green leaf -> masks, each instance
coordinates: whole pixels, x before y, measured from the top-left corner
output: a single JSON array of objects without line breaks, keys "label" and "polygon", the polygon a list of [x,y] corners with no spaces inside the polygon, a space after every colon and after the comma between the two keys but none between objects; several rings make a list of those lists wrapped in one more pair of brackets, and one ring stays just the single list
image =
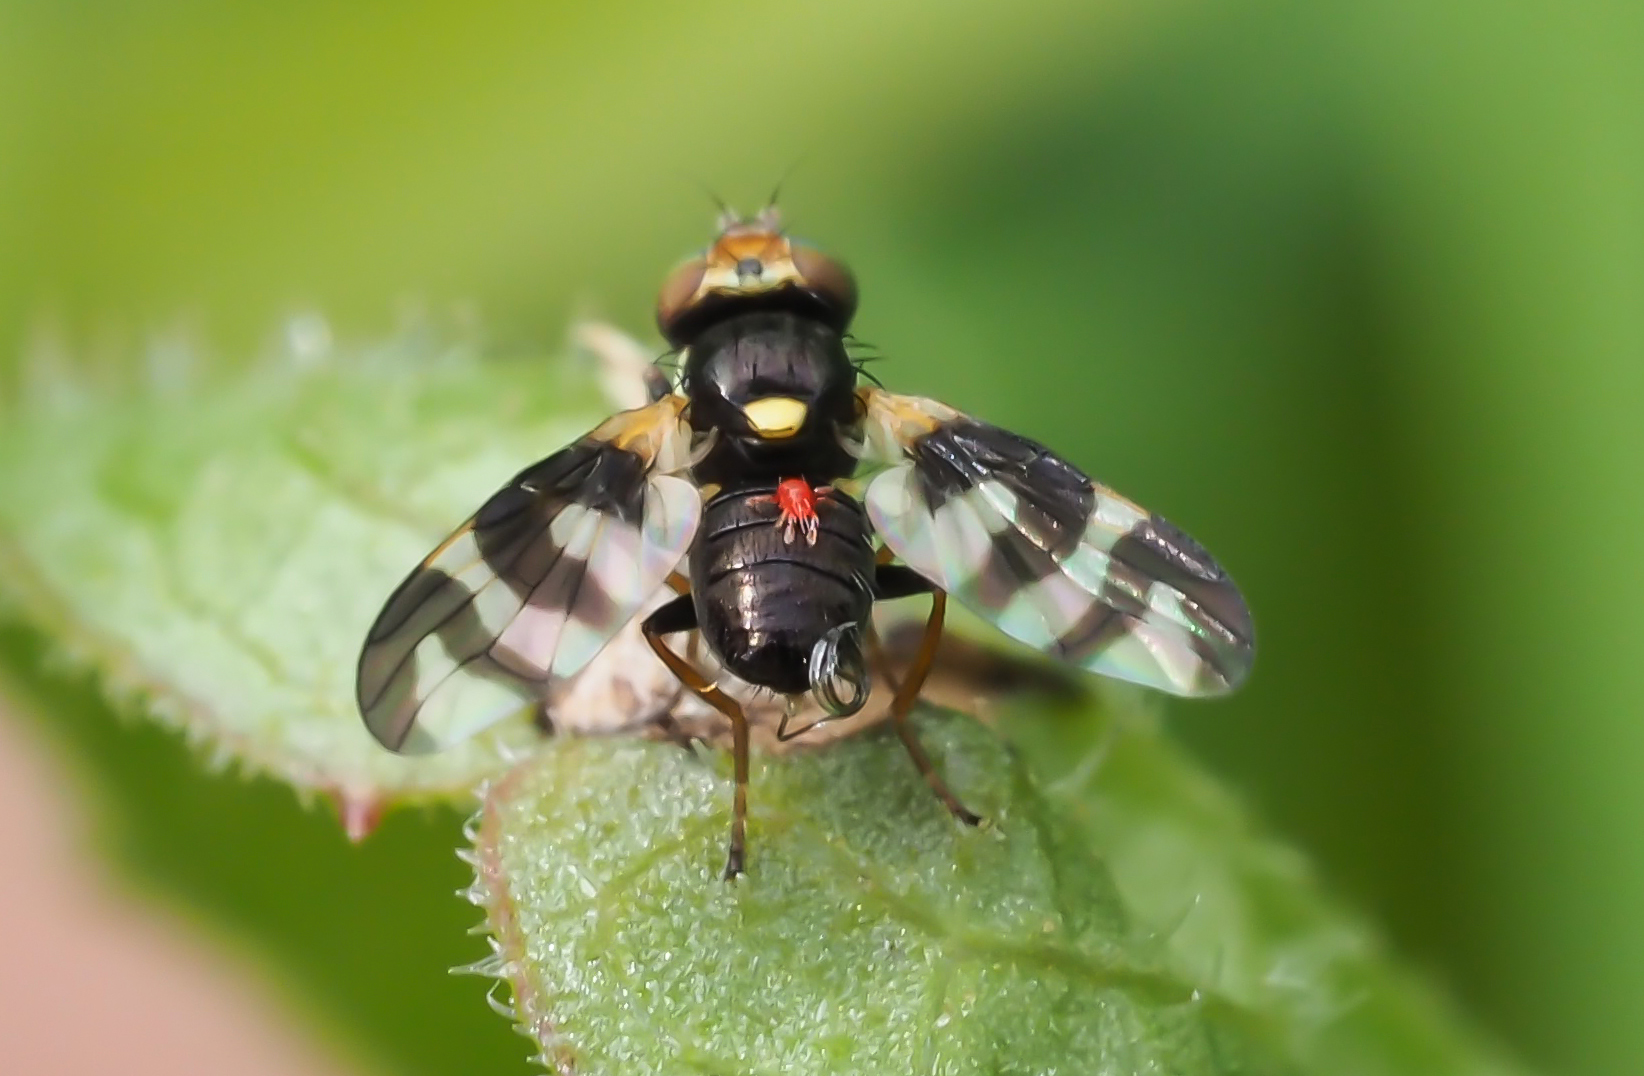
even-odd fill
[{"label": "green leaf", "polygon": [[1488,1074],[1512,1072],[1457,1029],[1426,994],[1391,973],[1362,930],[1325,908],[1294,859],[1246,833],[1237,810],[1136,720],[1035,717],[1047,739],[1097,727],[1107,731],[1061,783],[1046,790],[995,734],[967,718],[929,713],[917,727],[959,797],[990,820],[978,831],[957,824],[931,794],[894,737],[883,728],[818,751],[757,761],[751,787],[749,873],[732,884],[719,881],[732,791],[724,769],[663,745],[604,741],[562,742],[524,762],[490,788],[478,830],[474,900],[488,911],[497,954],[474,969],[509,981],[520,1029],[539,1038],[547,1068],[582,1073],[1023,1073],[1062,1072]]},{"label": "green leaf", "polygon": [[384,752],[363,730],[352,698],[353,663],[365,631],[397,580],[522,464],[546,455],[597,421],[597,397],[586,379],[541,361],[483,362],[463,349],[439,350],[408,340],[373,351],[328,353],[321,365],[273,364],[200,385],[161,375],[119,391],[83,392],[57,370],[37,377],[44,387],[0,428],[0,565],[6,593],[53,636],[63,654],[96,670],[122,709],[134,703],[206,746],[214,757],[338,799],[352,828],[363,832],[389,803],[461,797],[498,764],[498,749],[531,743],[534,733],[523,721],[435,758],[411,761]]},{"label": "green leaf", "polygon": [[[553,1064],[583,1072],[991,1072],[1104,1071],[1496,1074],[1512,1072],[1381,954],[1367,930],[1323,901],[1293,855],[1257,837],[1235,804],[1129,707],[1090,710],[1026,714],[1009,726],[1024,758],[969,720],[923,718],[920,731],[958,792],[991,820],[981,831],[955,825],[882,730],[809,753],[757,762],[749,875],[732,887],[719,881],[730,796],[722,759],[629,740],[560,740],[545,745],[490,787],[477,854],[480,881],[469,893],[488,910],[500,952],[475,967],[514,983],[519,1017]],[[455,753],[409,761],[382,752],[362,730],[351,702],[352,661],[366,626],[400,575],[494,486],[589,426],[598,414],[589,380],[540,362],[509,364],[403,342],[372,352],[330,352],[204,381],[160,365],[144,383],[93,392],[49,369],[0,430],[0,586],[32,630],[0,651],[29,684],[41,681],[36,641],[96,672],[122,712],[152,714],[245,768],[339,798],[359,830],[388,802],[451,799],[537,739],[523,722]],[[273,854],[255,885],[220,877],[220,854],[201,836],[202,878],[256,898],[316,947],[326,925],[357,934],[359,983],[316,954],[286,959],[339,1000],[366,980],[372,1032],[395,1042],[396,987],[384,949],[421,946],[432,919],[394,895],[415,883],[414,859],[394,857],[393,876],[346,908],[319,898],[326,886],[279,884],[299,854]],[[202,787],[196,816],[241,832],[223,798]],[[392,905],[406,916],[369,933],[349,925]],[[257,833],[280,829],[263,804]]]},{"label": "green leaf", "polygon": [[1407,1074],[1502,1074],[1523,1072],[1472,1031],[1444,997],[1390,957],[1369,925],[1340,908],[1322,892],[1297,851],[1264,835],[1231,793],[1191,761],[1146,712],[1117,707],[1076,722],[1046,722],[1041,715],[1018,713],[1004,724],[1012,745],[1046,791],[1046,800],[1078,843],[1105,862],[1138,929],[1166,940],[1171,966],[1206,989],[1260,1012],[1281,1031],[1288,1050],[1309,1072],[1379,1076]]},{"label": "green leaf", "polygon": [[[76,830],[86,828],[92,846],[138,917],[160,904],[169,926],[186,923],[209,944],[230,950],[236,967],[248,967],[297,1018],[288,1022],[341,1047],[344,1059],[359,1058],[358,1071],[428,1076],[467,1072],[512,1076],[531,1072],[523,1042],[481,1003],[473,981],[448,975],[448,967],[473,959],[478,942],[465,934],[478,918],[473,908],[451,897],[468,873],[451,851],[461,837],[459,812],[443,808],[400,812],[384,821],[364,844],[350,844],[327,813],[295,810],[291,790],[270,780],[227,780],[206,771],[180,737],[149,721],[118,721],[85,678],[51,674],[42,661],[43,641],[37,634],[11,624],[0,631],[0,681],[8,720],[30,721],[29,738],[51,746],[77,793]],[[13,864],[18,878],[28,875],[31,863]]]}]

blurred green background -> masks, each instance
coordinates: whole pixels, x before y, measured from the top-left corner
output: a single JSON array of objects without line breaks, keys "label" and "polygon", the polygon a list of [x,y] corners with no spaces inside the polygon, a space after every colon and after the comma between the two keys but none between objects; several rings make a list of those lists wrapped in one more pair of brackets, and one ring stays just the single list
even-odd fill
[{"label": "blurred green background", "polygon": [[255,354],[291,309],[323,309],[347,339],[385,334],[408,303],[477,309],[497,351],[554,351],[571,312],[594,310],[642,330],[662,271],[708,237],[713,211],[700,185],[751,211],[797,159],[782,198],[793,229],[847,258],[864,287],[858,333],[889,357],[877,371],[893,388],[937,395],[1044,441],[1195,534],[1231,568],[1253,601],[1263,648],[1252,685],[1228,704],[1175,707],[1174,727],[1276,827],[1312,852],[1331,887],[1382,921],[1397,947],[1449,985],[1486,1024],[1549,1072],[1633,1074],[1644,1039],[1644,660],[1635,626],[1644,595],[1644,16],[1637,5],[1268,2],[633,4],[84,3],[0,4],[0,336],[9,362],[46,318],[81,352],[125,353],[182,318],[227,355]]}]

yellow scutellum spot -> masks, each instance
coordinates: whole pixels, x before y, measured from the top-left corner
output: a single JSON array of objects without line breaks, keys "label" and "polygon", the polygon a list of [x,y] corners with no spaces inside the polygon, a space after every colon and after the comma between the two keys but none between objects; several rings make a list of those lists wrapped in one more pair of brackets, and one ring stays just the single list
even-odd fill
[{"label": "yellow scutellum spot", "polygon": [[793,398],[774,396],[753,400],[743,410],[751,427],[759,436],[769,439],[782,439],[794,436],[803,427],[808,411],[806,403]]}]

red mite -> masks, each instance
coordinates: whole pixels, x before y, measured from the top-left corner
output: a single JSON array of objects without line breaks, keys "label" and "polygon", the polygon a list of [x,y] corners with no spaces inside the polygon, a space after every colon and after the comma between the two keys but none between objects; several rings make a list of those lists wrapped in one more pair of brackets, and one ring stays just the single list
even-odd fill
[{"label": "red mite", "polygon": [[784,528],[784,540],[791,543],[794,539],[796,526],[804,531],[808,545],[816,545],[819,522],[815,507],[817,500],[831,492],[831,487],[825,486],[812,488],[802,479],[793,478],[779,481],[773,497],[781,512],[776,524]]}]

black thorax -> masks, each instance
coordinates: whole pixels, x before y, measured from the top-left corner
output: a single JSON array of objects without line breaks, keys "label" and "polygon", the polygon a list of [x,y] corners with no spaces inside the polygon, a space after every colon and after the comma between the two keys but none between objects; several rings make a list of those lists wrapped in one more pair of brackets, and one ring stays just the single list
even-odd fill
[{"label": "black thorax", "polygon": [[[841,442],[841,432],[856,424],[855,373],[838,330],[823,322],[785,312],[753,312],[735,315],[706,328],[688,347],[683,382],[693,428],[705,434],[715,430],[716,442],[694,469],[698,482],[730,489],[800,477],[815,486],[852,474],[858,462]],[[806,424],[797,434],[779,440],[759,436],[750,426],[744,410],[751,402],[768,397],[788,397],[806,406]]]}]

